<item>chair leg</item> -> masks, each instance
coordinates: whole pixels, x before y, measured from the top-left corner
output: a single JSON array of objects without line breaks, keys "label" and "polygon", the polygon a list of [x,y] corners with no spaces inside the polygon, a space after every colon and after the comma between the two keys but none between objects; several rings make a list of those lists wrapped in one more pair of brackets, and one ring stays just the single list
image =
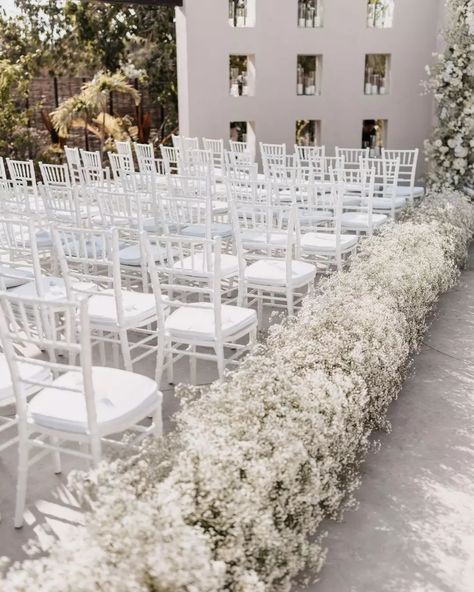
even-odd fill
[{"label": "chair leg", "polygon": [[196,352],[196,346],[192,344],[191,349],[191,353],[189,357],[190,371],[190,376],[191,384],[196,385],[197,383],[197,360],[195,356]]},{"label": "chair leg", "polygon": [[167,378],[168,382],[170,385],[174,383],[174,363],[172,349],[172,342],[169,342],[169,346],[167,364]]},{"label": "chair leg", "polygon": [[92,457],[92,468],[96,469],[101,459],[101,453],[102,455],[100,437],[92,437],[90,441],[90,449]]},{"label": "chair leg", "polygon": [[[54,470],[55,474],[59,474],[62,472],[60,451],[53,451],[52,455],[53,457],[54,466]],[[59,446],[59,439],[55,437],[51,437],[51,444],[54,446]]]},{"label": "chair leg", "polygon": [[289,317],[294,315],[294,297],[293,290],[288,288],[286,297],[287,299],[287,309]]},{"label": "chair leg", "polygon": [[162,407],[162,403],[160,399],[160,403],[158,408],[155,412],[153,416],[153,420],[154,426],[153,434],[157,437],[161,437],[163,434],[163,430]]},{"label": "chair leg", "polygon": [[124,363],[124,369],[132,373],[133,369],[132,364],[129,344],[128,339],[128,335],[126,330],[121,330],[119,333],[120,338],[121,350]]},{"label": "chair leg", "polygon": [[257,291],[257,306],[258,328],[262,330],[263,324],[263,295],[261,291]]},{"label": "chair leg", "polygon": [[216,354],[217,358],[217,363],[219,379],[222,379],[224,374],[225,369],[225,365],[224,348],[223,344],[217,344],[215,347]]},{"label": "chair leg", "polygon": [[106,364],[106,360],[105,343],[103,340],[104,335],[102,330],[99,333],[99,350],[100,362],[101,366],[105,366]]},{"label": "chair leg", "polygon": [[14,523],[15,528],[21,528],[23,525],[23,517],[26,501],[26,496],[28,473],[28,465],[29,447],[27,442],[20,439],[18,454],[18,471],[17,478],[16,501],[16,505]]}]

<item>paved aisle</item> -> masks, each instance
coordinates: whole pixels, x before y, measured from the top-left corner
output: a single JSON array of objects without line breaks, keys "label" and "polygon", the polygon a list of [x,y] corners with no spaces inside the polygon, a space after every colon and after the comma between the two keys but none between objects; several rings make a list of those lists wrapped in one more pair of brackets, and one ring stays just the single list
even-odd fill
[{"label": "paved aisle", "polygon": [[398,400],[390,407],[391,433],[381,437],[382,449],[368,458],[364,468],[363,482],[358,494],[360,505],[358,511],[346,513],[342,523],[328,525],[328,560],[320,575],[319,583],[309,586],[307,592],[473,592],[474,588],[474,248],[470,267],[463,275],[460,285],[442,298],[436,317],[420,355],[416,359],[414,375],[409,379]]}]

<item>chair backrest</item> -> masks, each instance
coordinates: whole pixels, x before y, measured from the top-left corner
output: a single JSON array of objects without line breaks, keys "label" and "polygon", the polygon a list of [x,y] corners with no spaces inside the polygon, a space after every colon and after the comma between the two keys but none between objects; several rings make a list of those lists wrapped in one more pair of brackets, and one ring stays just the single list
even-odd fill
[{"label": "chair backrest", "polygon": [[384,148],[382,150],[382,158],[390,160],[398,159],[400,164],[399,169],[399,185],[409,187],[412,191],[412,197],[416,178],[416,173],[419,154],[419,149],[409,150],[388,150]]},{"label": "chair backrest", "polygon": [[21,216],[30,217],[37,214],[37,209],[31,206],[37,205],[35,199],[33,205],[31,195],[28,189],[27,181],[20,181],[4,180],[0,179],[0,211],[3,215],[17,217]]},{"label": "chair backrest", "polygon": [[382,198],[391,200],[391,204],[390,215],[394,220],[396,215],[396,206],[397,190],[399,178],[400,162],[398,158],[393,159],[383,158],[378,159],[367,159],[361,161],[361,167],[374,170],[374,199]]},{"label": "chair backrest", "polygon": [[203,143],[204,149],[211,152],[214,165],[215,168],[219,170],[223,170],[224,166],[224,139],[215,139],[203,138]]},{"label": "chair backrest", "polygon": [[113,187],[99,189],[96,194],[98,204],[103,228],[106,229],[114,227],[143,229],[143,212],[141,195],[134,191],[129,192],[125,190],[119,191]]},{"label": "chair backrest", "polygon": [[336,157],[344,157],[344,167],[357,168],[360,163],[360,158],[365,159],[369,158],[370,148],[355,149],[351,148],[343,148],[335,147],[335,153]]},{"label": "chair backrest", "polygon": [[330,170],[332,181],[340,195],[344,196],[357,194],[360,199],[358,202],[351,205],[345,204],[344,209],[349,211],[362,213],[367,215],[368,219],[368,234],[371,235],[373,231],[373,217],[375,184],[375,168],[369,168],[359,165],[359,169],[342,168]]},{"label": "chair backrest", "polygon": [[4,160],[4,158],[0,156],[0,180],[5,180],[7,179],[7,175]]},{"label": "chair backrest", "polygon": [[99,151],[88,151],[80,148],[80,154],[82,161],[84,167],[100,169],[104,168],[103,167],[102,162],[101,155]]},{"label": "chair backrest", "polygon": [[206,238],[211,238],[211,227],[213,219],[212,212],[212,201],[210,192],[208,179],[199,177],[176,175],[168,175],[168,193],[159,197],[161,213],[166,226],[168,235],[172,231],[177,234],[183,229],[192,225],[198,225],[204,227]]},{"label": "chair backrest", "polygon": [[146,174],[149,173],[155,173],[162,176],[165,174],[164,160],[155,158],[153,146],[152,144],[146,144],[134,143],[140,173]]},{"label": "chair backrest", "polygon": [[68,166],[67,164],[62,164],[58,165],[52,164],[45,164],[41,162],[39,164],[44,185],[59,187],[71,187],[71,179]]},{"label": "chair backrest", "polygon": [[250,162],[255,162],[255,151],[250,143],[248,142],[229,140],[229,144],[230,152],[241,155],[246,155]]},{"label": "chair backrest", "polygon": [[[9,293],[0,293],[0,337],[11,375],[16,404],[20,436],[24,436],[28,418],[28,405],[27,394],[34,386],[36,390],[47,387],[52,393],[56,390],[64,397],[66,393],[77,393],[83,398],[87,416],[88,436],[95,442],[94,459],[98,460],[100,456],[100,442],[98,433],[96,404],[92,379],[92,348],[90,336],[90,325],[87,310],[87,301],[83,300],[79,304],[71,302],[49,302],[40,298],[25,298]],[[29,351],[28,362],[42,369],[34,374],[21,372],[20,365],[26,361],[19,352]],[[52,383],[50,378],[58,378],[66,374],[77,377]],[[79,359],[79,366],[72,363],[75,359]]]},{"label": "chair backrest", "polygon": [[81,204],[79,196],[79,190],[78,186],[68,187],[39,186],[40,196],[42,199],[47,219],[51,223],[55,223],[70,224],[74,226],[79,226],[83,224],[83,221],[87,222],[87,213],[81,210]]},{"label": "chair backrest", "polygon": [[117,151],[117,154],[129,158],[133,163],[133,156],[132,143],[129,141],[117,141],[116,139],[115,143],[115,147]]},{"label": "chair backrest", "polygon": [[272,162],[285,162],[286,152],[286,144],[274,144],[264,143],[260,142],[259,144],[262,161],[264,165],[271,159]]},{"label": "chair backrest", "polygon": [[15,181],[26,182],[28,186],[32,191],[37,192],[37,187],[36,178],[33,160],[22,161],[18,160],[14,160],[7,158],[7,164],[10,176],[11,179]]},{"label": "chair backrest", "polygon": [[180,150],[174,147],[165,146],[161,145],[160,148],[164,165],[165,171],[167,175],[171,174],[175,174],[179,172],[180,154]]},{"label": "chair backrest", "polygon": [[82,165],[79,151],[80,150],[76,147],[71,148],[65,145],[64,149],[67,163],[69,170],[70,176],[74,184],[80,184],[82,179],[81,175],[81,171]]},{"label": "chair backrest", "polygon": [[199,143],[199,137],[187,137],[179,135],[172,135],[173,146],[181,152],[184,157],[188,150],[195,150],[200,148]]},{"label": "chair backrest", "polygon": [[38,295],[43,297],[42,272],[37,241],[37,234],[41,228],[32,220],[8,218],[10,219],[0,219],[0,290],[18,286],[29,281],[35,281]]},{"label": "chair backrest", "polygon": [[131,162],[129,157],[119,154],[109,153],[109,160],[111,167],[113,178],[116,184],[120,185],[124,191],[138,191],[140,186],[140,178],[135,172],[133,164],[133,159]]},{"label": "chair backrest", "polygon": [[95,187],[110,183],[110,171],[108,167],[104,167],[102,163],[101,155],[99,151],[87,151],[80,148],[80,153],[83,164],[81,170],[81,181],[85,187]]},{"label": "chair backrest", "polygon": [[234,161],[226,166],[226,177],[233,180],[239,180],[249,182],[257,183],[258,179],[258,165],[255,163],[244,163]]},{"label": "chair backrest", "polygon": [[320,159],[325,157],[325,146],[301,146],[295,144],[294,148],[295,150],[295,164],[299,166],[308,166],[313,165],[320,162]]}]

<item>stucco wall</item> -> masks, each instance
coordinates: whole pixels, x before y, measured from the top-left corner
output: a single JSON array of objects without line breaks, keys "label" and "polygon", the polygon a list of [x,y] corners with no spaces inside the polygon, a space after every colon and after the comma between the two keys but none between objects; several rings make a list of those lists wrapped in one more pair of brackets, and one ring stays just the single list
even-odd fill
[{"label": "stucco wall", "polygon": [[[286,142],[291,148],[295,140],[295,122],[299,119],[321,120],[321,141],[332,155],[334,146],[355,147],[360,146],[362,119],[379,118],[388,120],[387,148],[421,148],[432,127],[432,99],[428,96],[422,96],[420,82],[425,77],[424,66],[432,61],[432,54],[437,48],[441,0],[396,0],[394,26],[390,29],[369,29],[366,24],[366,0],[326,0],[324,4],[324,27],[319,29],[298,29],[297,24],[297,0],[256,0],[256,27],[247,29],[228,26],[228,0],[185,0],[183,8],[177,10],[178,66],[180,125],[181,134],[228,138],[230,121],[251,121],[256,123],[257,142]],[[256,95],[251,97],[230,97],[228,83],[230,54],[254,54],[256,67]],[[390,94],[382,96],[364,96],[363,91],[365,57],[367,53],[391,54]],[[323,55],[322,91],[320,96],[302,97],[296,95],[296,59],[298,54]]]}]

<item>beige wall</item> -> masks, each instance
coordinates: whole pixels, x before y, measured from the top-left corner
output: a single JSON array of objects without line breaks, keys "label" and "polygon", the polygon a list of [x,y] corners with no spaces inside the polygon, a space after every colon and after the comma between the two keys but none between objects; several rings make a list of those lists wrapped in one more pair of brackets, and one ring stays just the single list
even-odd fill
[{"label": "beige wall", "polygon": [[[326,145],[329,154],[333,153],[334,146],[355,147],[360,146],[362,119],[379,118],[388,120],[387,148],[421,148],[432,127],[432,98],[421,94],[420,82],[425,77],[424,66],[432,61],[432,54],[436,49],[442,0],[396,0],[393,29],[369,29],[366,25],[366,0],[324,0],[324,27],[320,29],[298,29],[297,24],[297,0],[256,0],[256,27],[248,29],[229,27],[227,0],[184,0],[184,8],[177,10],[179,106],[180,110],[180,132],[186,135],[228,138],[230,121],[253,121],[256,125],[257,141],[294,144],[296,119],[321,119],[321,142]],[[228,62],[229,54],[254,54],[256,67],[256,94],[252,97],[229,97]],[[367,53],[391,54],[390,94],[383,96],[364,96],[363,91],[365,57]],[[296,58],[298,54],[323,55],[322,92],[320,96],[296,97]]]}]

